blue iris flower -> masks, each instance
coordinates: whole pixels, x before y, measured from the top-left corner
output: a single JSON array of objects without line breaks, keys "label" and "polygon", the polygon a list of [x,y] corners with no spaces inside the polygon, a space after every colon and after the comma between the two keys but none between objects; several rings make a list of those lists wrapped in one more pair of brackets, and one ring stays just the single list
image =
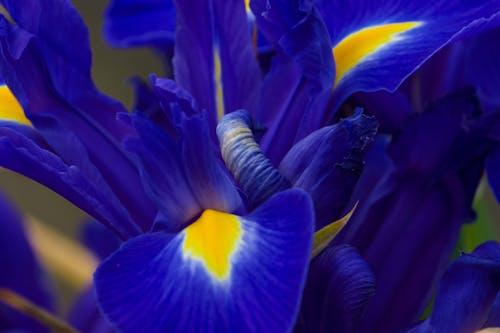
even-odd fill
[{"label": "blue iris flower", "polygon": [[[395,89],[430,56],[449,43],[470,36],[499,23],[500,1],[406,3],[357,1],[341,6],[331,1],[235,1],[113,2],[119,9],[109,11],[111,19],[124,19],[112,28],[113,38],[125,40],[124,45],[152,44],[168,48],[175,42],[174,69],[175,81],[151,77],[153,91],[141,90],[140,111],[130,114],[117,102],[99,93],[90,78],[90,54],[85,26],[68,0],[6,0],[2,2],[16,24],[0,18],[0,74],[7,84],[1,88],[5,96],[16,95],[0,126],[0,164],[32,178],[57,191],[114,231],[125,243],[102,263],[94,276],[100,308],[115,326],[126,332],[254,332],[285,332],[297,329],[352,331],[357,325],[367,331],[403,329],[414,323],[425,296],[415,292],[400,317],[385,319],[389,305],[403,305],[402,281],[409,276],[392,270],[409,271],[402,252],[391,252],[388,241],[402,229],[397,217],[410,217],[407,233],[415,235],[416,241],[403,241],[413,255],[441,219],[453,227],[435,235],[451,238],[463,219],[463,207],[468,207],[478,178],[477,166],[458,168],[488,150],[482,119],[478,120],[473,96],[452,97],[412,122],[390,149],[394,164],[383,177],[374,180],[370,161],[349,203],[363,166],[364,155],[376,132],[376,121],[358,112],[334,125],[340,105],[354,92]],[[340,238],[313,261],[307,280],[313,232],[329,224],[360,201],[352,222]],[[449,268],[453,271],[472,262],[496,279],[497,262],[493,257],[499,246],[491,242]],[[256,26],[276,53],[268,73],[262,78],[252,36]],[[435,282],[447,256],[448,243],[438,240],[431,270],[422,284]],[[458,157],[454,155],[420,164],[428,151],[434,157],[465,142],[481,150]],[[449,210],[440,206],[428,220],[425,212],[451,188],[458,190],[461,196],[450,195]],[[437,327],[443,302],[438,294],[435,314],[420,327]],[[492,284],[480,315],[489,310],[499,286]],[[430,122],[440,144],[432,145],[422,132]],[[380,214],[389,227],[373,232],[379,225],[368,217],[371,211]],[[430,194],[412,206],[411,214],[406,210],[415,194]],[[395,285],[379,276],[385,274],[401,279]],[[420,233],[414,231],[422,220],[430,225]],[[376,164],[389,161],[383,152],[374,159]],[[175,4],[175,36],[172,21],[158,18],[172,16]],[[444,275],[442,293],[447,294],[449,279]],[[374,183],[375,195],[363,189]],[[336,321],[329,318],[329,311],[340,316]],[[316,283],[327,290],[318,295]],[[413,180],[418,191],[405,185]],[[375,280],[380,291],[374,295]]]}]

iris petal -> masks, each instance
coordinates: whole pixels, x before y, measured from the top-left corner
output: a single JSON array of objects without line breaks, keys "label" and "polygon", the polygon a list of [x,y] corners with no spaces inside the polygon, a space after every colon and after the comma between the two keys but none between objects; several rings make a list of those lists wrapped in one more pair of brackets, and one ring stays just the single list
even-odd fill
[{"label": "iris petal", "polygon": [[486,161],[486,170],[488,178],[489,183],[493,191],[498,202],[500,202],[500,147],[496,147],[496,148],[492,150]]},{"label": "iris petal", "polygon": [[[81,172],[90,178],[99,173],[105,178],[115,194],[142,228],[147,229],[151,226],[155,212],[152,204],[144,194],[138,173],[129,156],[121,146],[121,140],[126,136],[131,134],[131,128],[115,120],[117,113],[126,111],[122,105],[97,91],[91,78],[90,71],[91,61],[87,30],[76,10],[69,1],[57,1],[53,0],[35,1],[30,0],[12,1],[5,0],[1,2],[18,25],[11,24],[2,16],[0,20],[1,62],[0,71],[3,78],[22,106],[27,117],[51,147],[66,163],[77,165]],[[59,22],[59,29],[53,29],[54,22]]]},{"label": "iris petal", "polygon": [[[233,216],[241,232],[240,236],[228,236],[238,238],[230,260],[230,271],[225,279],[216,279],[204,265],[202,258],[186,255],[184,250],[188,229],[176,235],[169,235],[162,232],[142,235],[128,242],[100,266],[95,275],[98,297],[105,314],[124,332],[285,332],[290,330],[294,322],[307,269],[312,238],[312,214],[310,201],[304,193],[295,189],[277,194],[249,215],[241,217]],[[208,237],[204,241],[205,251],[210,251],[210,241]],[[220,223],[221,228],[227,227],[224,221],[219,219],[211,222]],[[230,215],[219,212],[219,217]]]},{"label": "iris petal", "polygon": [[444,332],[463,333],[474,332],[481,329],[486,322],[492,306],[500,289],[500,244],[493,242],[487,242],[480,246],[470,254],[464,254],[451,264],[442,277],[436,298],[433,312],[430,318],[407,332],[409,333],[428,332]]},{"label": "iris petal", "polygon": [[[338,69],[333,104],[335,109],[349,96],[355,92],[383,90],[394,91],[404,79],[417,69],[431,56],[446,45],[456,40],[478,33],[482,30],[498,24],[500,19],[500,1],[480,1],[452,2],[444,0],[432,1],[374,1],[358,0],[345,3],[328,0],[314,0],[329,30]],[[356,40],[363,44],[362,48],[346,45]],[[368,37],[375,32],[374,36]]]},{"label": "iris petal", "polygon": [[324,114],[320,111],[325,109],[335,75],[335,71],[328,33],[317,11],[313,8],[295,13],[293,19],[283,16],[288,9],[294,12],[293,1],[269,7],[256,0],[255,5],[264,6],[263,13],[256,12],[260,16],[260,28],[264,23],[272,27],[280,26],[281,35],[276,36],[277,54],[273,61],[271,69],[265,79],[261,93],[261,104],[254,116],[257,120],[266,126],[268,130],[261,143],[264,151],[274,165],[278,165],[282,158],[294,143],[324,124],[323,120]]},{"label": "iris petal", "polygon": [[121,238],[126,239],[139,233],[140,229],[131,219],[125,209],[109,189],[108,185],[99,177],[88,179],[75,165],[68,165],[56,155],[40,146],[28,137],[7,127],[0,127],[0,165],[24,175],[45,185],[60,194],[91,215],[117,232]]},{"label": "iris petal", "polygon": [[344,333],[357,331],[366,306],[366,303],[375,292],[375,278],[369,266],[353,248],[347,245],[328,247],[322,254],[312,261],[305,289],[296,330],[295,333],[324,333],[337,332]]},{"label": "iris petal", "polygon": [[279,169],[282,174],[291,182],[294,187],[303,189],[311,195],[315,206],[316,218],[316,229],[319,229],[343,216],[355,187],[357,181],[363,169],[364,157],[377,130],[377,121],[359,112],[354,115],[341,121],[337,124],[319,129],[300,141],[291,148],[282,160]]},{"label": "iris petal", "polygon": [[492,145],[487,138],[492,123],[485,124],[473,91],[465,90],[448,96],[428,107],[426,111],[408,120],[392,142],[380,141],[367,156],[365,169],[353,196],[353,202],[359,201],[359,205],[350,221],[334,242],[346,242],[356,247],[371,266],[376,276],[379,290],[370,301],[360,331],[365,332],[379,331],[393,332],[403,329],[416,320],[425,306],[440,273],[444,270],[453,250],[461,225],[470,218],[472,199],[483,171],[484,161]]},{"label": "iris petal", "polygon": [[240,196],[217,154],[217,149],[210,139],[208,123],[206,115],[202,113],[189,117],[179,110],[176,126],[177,132],[175,136],[170,135],[155,125],[151,120],[140,114],[128,115],[140,136],[126,140],[126,146],[137,155],[142,178],[148,195],[156,203],[162,214],[157,221],[171,231],[176,231],[205,209],[210,208],[231,212],[242,212],[243,206]]},{"label": "iris petal", "polygon": [[144,46],[172,47],[174,38],[175,26],[175,8],[172,0],[114,0],[110,2],[105,14],[105,19],[104,34],[108,43],[117,47]]},{"label": "iris petal", "polygon": [[[53,301],[51,295],[50,284],[47,283],[47,277],[42,270],[28,242],[21,217],[8,200],[0,193],[0,210],[1,214],[0,227],[0,265],[1,269],[0,276],[0,284],[3,288],[7,288],[29,299],[36,304],[50,311],[53,307]],[[47,332],[47,330],[32,319],[0,304],[0,331],[23,330],[41,332]]]}]

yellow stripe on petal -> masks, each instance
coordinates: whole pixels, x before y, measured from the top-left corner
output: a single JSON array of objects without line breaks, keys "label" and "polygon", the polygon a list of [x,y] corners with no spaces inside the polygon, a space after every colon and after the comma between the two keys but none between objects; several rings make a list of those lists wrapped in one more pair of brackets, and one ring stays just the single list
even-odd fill
[{"label": "yellow stripe on petal", "polygon": [[206,209],[198,219],[184,230],[185,235],[182,247],[183,257],[197,260],[201,263],[210,275],[220,281],[226,280],[230,276],[231,268],[231,259],[237,249],[242,237],[243,231],[237,216],[230,214]]},{"label": "yellow stripe on petal", "polygon": [[5,84],[0,87],[0,120],[4,120],[11,121],[31,126],[31,122],[26,118],[23,110],[21,106],[15,97],[10,90]]},{"label": "yellow stripe on petal", "polygon": [[252,12],[250,6],[250,0],[244,0],[245,4],[245,7],[247,14],[252,14]]},{"label": "yellow stripe on petal", "polygon": [[222,79],[221,62],[219,54],[217,50],[214,50],[214,69],[216,96],[216,103],[218,120],[221,120],[224,115],[224,107]]},{"label": "yellow stripe on petal", "polygon": [[336,68],[336,74],[335,85],[348,72],[370,55],[375,53],[389,44],[403,39],[401,34],[422,25],[422,22],[416,21],[407,22],[393,23],[368,27],[355,32],[349,35],[342,40],[333,48],[333,52]]}]

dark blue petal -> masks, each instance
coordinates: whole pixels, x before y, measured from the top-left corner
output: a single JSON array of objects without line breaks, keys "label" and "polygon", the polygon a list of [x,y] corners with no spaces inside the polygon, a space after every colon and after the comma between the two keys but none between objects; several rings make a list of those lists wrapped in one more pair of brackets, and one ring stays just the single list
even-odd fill
[{"label": "dark blue petal", "polygon": [[[26,237],[21,217],[2,194],[0,194],[0,268],[0,286],[11,290],[25,297],[37,305],[50,311],[52,311],[54,307],[49,280],[41,268]],[[45,332],[49,331],[30,318],[0,304],[0,331],[12,329],[26,330],[36,332]]]},{"label": "dark blue petal", "polygon": [[217,1],[196,1],[175,1],[177,12],[176,48],[173,61],[176,81],[192,94],[202,108],[208,111],[209,119],[214,128],[217,121],[226,113],[242,108],[252,111],[257,106],[258,92],[260,84],[260,73],[255,52],[253,48],[249,26],[248,14],[243,0]]},{"label": "dark blue petal", "polygon": [[[113,191],[128,209],[135,220],[144,230],[151,226],[155,211],[151,203],[144,194],[137,171],[126,152],[121,148],[121,140],[131,133],[131,129],[116,120],[116,113],[125,111],[122,105],[98,92],[90,78],[90,52],[87,35],[87,30],[78,14],[68,1],[45,0],[41,1],[24,0],[3,2],[18,26],[10,24],[2,16],[0,23],[1,62],[0,67],[1,75],[21,104],[27,116],[54,151],[67,163],[77,165],[86,176],[91,177],[98,172],[106,179]],[[52,29],[55,23],[61,29]]]},{"label": "dark blue petal", "polygon": [[210,122],[214,128],[217,121],[216,92],[216,88],[214,72],[214,52],[213,23],[211,14],[210,1],[174,0],[177,12],[176,13],[177,27],[175,39],[175,54],[173,59],[174,75],[178,84],[187,90],[198,102],[201,107],[207,110]]},{"label": "dark blue petal", "polygon": [[0,165],[24,175],[47,186],[117,232],[121,238],[126,239],[141,232],[139,227],[133,222],[125,209],[110,190],[108,185],[100,177],[88,178],[82,173],[78,167],[64,163],[58,156],[38,145],[27,137],[7,127],[0,127]]},{"label": "dark blue petal", "polygon": [[[290,331],[295,320],[306,275],[311,247],[313,216],[310,200],[305,193],[295,190],[278,193],[248,216],[239,217],[233,216],[241,231],[229,264],[229,274],[223,279],[216,278],[205,265],[204,259],[195,259],[184,249],[190,226],[180,234],[172,235],[161,232],[142,235],[124,244],[122,248],[100,266],[95,274],[96,288],[100,304],[106,315],[124,332],[278,332]],[[206,252],[212,252],[210,237],[206,236]],[[225,219],[212,221],[226,229]],[[232,216],[224,213],[215,212],[219,216]],[[223,235],[223,230],[214,232]]]},{"label": "dark blue petal", "polygon": [[145,46],[173,47],[175,28],[175,8],[172,0],[112,0],[109,5],[105,14],[104,35],[107,42],[116,47]]},{"label": "dark blue petal", "polygon": [[[354,95],[352,99],[354,105],[361,107],[367,114],[375,116],[380,125],[379,132],[386,133],[394,133],[401,127],[408,116],[414,112],[409,100],[402,92],[398,91],[391,93],[380,91],[381,92],[367,93],[359,93]],[[430,81],[426,81],[426,86]]]},{"label": "dark blue petal", "polygon": [[487,320],[491,308],[500,289],[500,244],[493,242],[488,242],[483,244],[470,254],[465,254],[452,263],[443,276],[441,280],[433,309],[433,313],[429,319],[409,331],[410,333],[427,332],[460,333],[474,332],[481,329]]},{"label": "dark blue petal", "polygon": [[496,28],[491,30],[463,43],[463,47],[466,59],[464,69],[467,82],[473,84],[478,90],[478,94],[483,106],[488,108],[496,107],[500,107],[500,98],[497,91],[500,87],[500,48],[496,42],[500,37],[500,29]]},{"label": "dark blue petal", "polygon": [[259,95],[259,90],[261,83],[261,75],[256,56],[256,51],[253,46],[249,29],[248,20],[248,15],[245,5],[245,1],[239,0],[213,0],[214,16],[214,24],[216,35],[216,52],[220,57],[221,83],[223,98],[223,112],[219,114],[219,120],[223,113],[227,113],[240,109],[245,109],[252,113],[256,109]]},{"label": "dark blue petal", "polygon": [[364,160],[364,155],[377,130],[377,123],[374,118],[367,117],[359,112],[350,118],[346,118],[336,125],[328,126],[314,132],[293,146],[281,162],[279,169],[282,174],[291,182],[294,187],[303,189],[310,194],[314,202],[316,217],[316,230],[317,230],[340,218],[346,209],[357,181],[363,168]]},{"label": "dark blue petal", "polygon": [[318,7],[330,31],[337,70],[333,105],[338,106],[351,94],[358,91],[395,90],[401,82],[431,56],[446,45],[461,38],[476,34],[482,30],[498,24],[500,19],[500,1],[460,1],[456,2],[444,1],[374,1],[358,0],[347,3],[325,0],[314,0]]},{"label": "dark blue petal", "polygon": [[375,278],[368,265],[352,247],[345,245],[328,248],[312,261],[305,289],[300,312],[295,331],[296,333],[303,332],[327,333],[334,332],[343,333],[356,332],[363,314],[366,303],[375,291]]},{"label": "dark blue petal", "polygon": [[500,202],[500,146],[498,146],[492,150],[486,161],[486,170],[489,184],[495,195],[497,202]]},{"label": "dark blue petal", "polygon": [[360,202],[350,221],[335,241],[348,243],[356,246],[372,268],[376,276],[378,292],[368,304],[366,316],[361,326],[361,332],[383,331],[395,332],[404,328],[416,320],[428,301],[431,292],[453,251],[461,225],[470,219],[472,199],[483,171],[485,157],[491,147],[486,126],[482,121],[477,101],[471,91],[464,91],[448,97],[430,106],[424,113],[409,120],[390,145],[375,145],[375,154],[368,154],[366,167],[352,200]]},{"label": "dark blue petal", "polygon": [[98,307],[97,298],[95,288],[92,286],[83,291],[77,298],[70,311],[68,316],[69,322],[73,327],[81,332],[98,333],[113,333],[117,331],[103,315]]},{"label": "dark blue petal", "polygon": [[189,118],[181,114],[177,136],[172,137],[153,124],[150,120],[139,114],[130,116],[140,136],[134,139],[129,139],[126,143],[127,147],[137,154],[144,183],[148,194],[162,211],[162,221],[169,230],[177,230],[206,208],[212,208],[224,211],[237,212],[243,208],[240,196],[218,157],[216,147],[210,139],[207,120],[203,113]]},{"label": "dark blue petal", "polygon": [[495,300],[492,306],[489,314],[488,319],[484,326],[485,327],[500,327],[500,291],[497,295]]},{"label": "dark blue petal", "polygon": [[326,103],[330,95],[335,71],[330,49],[329,37],[323,22],[315,9],[311,8],[307,13],[302,13],[303,17],[295,25],[291,26],[279,40],[278,54],[275,58],[270,72],[266,77],[262,88],[261,105],[254,117],[268,128],[268,132],[263,138],[262,144],[263,150],[276,166],[285,154],[296,141],[322,126],[324,122]]},{"label": "dark blue petal", "polygon": [[270,42],[274,44],[278,44],[281,37],[294,26],[299,23],[310,9],[310,4],[304,4],[304,0],[250,0],[250,6],[255,16],[256,21],[259,28]]},{"label": "dark blue petal", "polygon": [[82,241],[88,249],[89,249],[93,252],[95,256],[103,260],[117,250],[121,244],[121,240],[109,229],[103,225],[94,220],[89,219],[82,225],[81,236]]},{"label": "dark blue petal", "polygon": [[201,112],[197,102],[188,91],[183,88],[175,81],[168,79],[159,78],[154,75],[151,75],[150,80],[158,100],[165,114],[168,119],[169,125],[165,126],[167,130],[171,135],[175,135],[175,127],[178,127],[184,116],[192,116]]}]

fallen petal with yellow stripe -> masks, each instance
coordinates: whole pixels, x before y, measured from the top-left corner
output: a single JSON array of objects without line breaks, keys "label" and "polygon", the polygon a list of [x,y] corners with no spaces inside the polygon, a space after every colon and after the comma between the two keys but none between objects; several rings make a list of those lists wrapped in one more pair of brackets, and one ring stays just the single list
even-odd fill
[{"label": "fallen petal with yellow stripe", "polygon": [[240,216],[205,209],[200,217],[182,231],[175,234],[160,232],[146,234],[130,240],[100,266],[95,275],[98,297],[103,310],[123,332],[287,332],[293,328],[307,271],[312,237],[313,216],[309,196],[298,190],[289,190],[277,194],[248,215]]}]

